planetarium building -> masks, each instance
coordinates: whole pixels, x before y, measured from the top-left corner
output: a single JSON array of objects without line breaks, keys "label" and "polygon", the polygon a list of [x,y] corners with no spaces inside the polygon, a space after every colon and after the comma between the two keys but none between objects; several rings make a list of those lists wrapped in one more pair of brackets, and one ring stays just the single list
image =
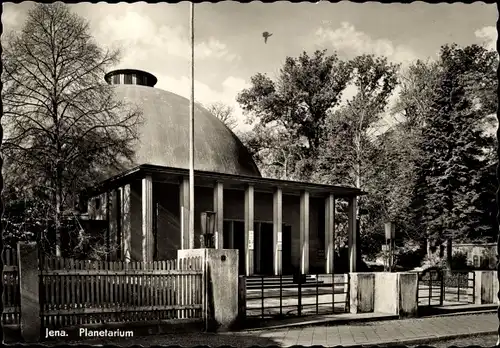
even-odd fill
[{"label": "planetarium building", "polygon": [[[360,190],[353,188],[263,178],[248,151],[238,138],[216,117],[200,106],[195,106],[195,154],[194,207],[189,207],[189,100],[180,96],[154,87],[158,79],[151,74],[140,70],[127,69],[113,71],[105,75],[105,80],[115,91],[116,97],[141,109],[143,120],[138,130],[139,139],[135,147],[134,164],[98,185],[89,201],[89,218],[107,221],[107,240],[118,247],[112,258],[119,260],[144,261],[168,260],[177,258],[177,249],[201,248],[201,215],[205,212],[215,212],[214,247],[239,250],[239,274],[288,274],[298,270],[307,275],[311,267],[326,273],[333,273],[335,199],[348,200],[349,265],[351,271],[356,271],[356,197],[362,194]],[[190,209],[194,209],[195,219],[194,236],[189,235],[188,220]]]}]

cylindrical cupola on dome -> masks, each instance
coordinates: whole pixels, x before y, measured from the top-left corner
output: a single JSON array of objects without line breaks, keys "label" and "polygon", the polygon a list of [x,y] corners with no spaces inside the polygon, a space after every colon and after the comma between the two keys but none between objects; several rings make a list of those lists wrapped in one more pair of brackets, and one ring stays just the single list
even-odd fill
[{"label": "cylindrical cupola on dome", "polygon": [[[143,122],[137,125],[138,139],[134,146],[133,164],[127,164],[127,169],[131,169],[130,165],[149,164],[168,167],[189,169],[189,135],[190,101],[182,96],[154,87],[158,80],[153,74],[138,69],[121,69],[109,72],[104,77],[106,81],[114,91],[114,95],[119,100],[138,108],[142,112]],[[199,170],[237,175],[262,177],[251,155],[237,136],[216,117],[199,104],[195,104],[194,141],[195,151],[195,170]]]},{"label": "cylindrical cupola on dome", "polygon": [[115,70],[110,72],[105,75],[105,79],[108,84],[113,85],[123,84],[128,85],[139,85],[153,87],[156,85],[157,81],[156,77],[150,73],[141,70],[133,69],[121,69],[119,70]]}]

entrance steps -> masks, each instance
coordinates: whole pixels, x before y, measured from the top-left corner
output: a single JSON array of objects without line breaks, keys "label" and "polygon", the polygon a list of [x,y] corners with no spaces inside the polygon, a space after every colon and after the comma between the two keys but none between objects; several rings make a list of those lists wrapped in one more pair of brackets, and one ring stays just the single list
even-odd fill
[{"label": "entrance steps", "polygon": [[[246,290],[250,289],[252,290],[264,288],[279,288],[281,283],[281,287],[296,287],[298,282],[294,282],[294,278],[293,275],[283,275],[280,283],[280,276],[252,276],[246,277]],[[303,283],[302,284],[307,286],[311,286],[312,284],[316,284],[316,278],[312,275],[306,275]],[[324,282],[319,280],[318,284],[322,284]]]}]

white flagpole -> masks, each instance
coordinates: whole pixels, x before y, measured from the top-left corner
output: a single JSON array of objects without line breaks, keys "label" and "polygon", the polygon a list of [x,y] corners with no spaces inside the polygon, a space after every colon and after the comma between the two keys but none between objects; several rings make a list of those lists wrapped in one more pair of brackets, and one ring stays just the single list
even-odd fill
[{"label": "white flagpole", "polygon": [[190,2],[190,24],[191,46],[191,69],[190,73],[191,83],[190,112],[189,133],[189,248],[194,250],[194,3]]}]

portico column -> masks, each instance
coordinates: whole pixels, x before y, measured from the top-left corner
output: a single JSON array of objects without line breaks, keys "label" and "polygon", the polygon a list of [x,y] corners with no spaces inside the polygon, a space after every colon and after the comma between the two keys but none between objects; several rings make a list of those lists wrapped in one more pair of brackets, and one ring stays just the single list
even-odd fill
[{"label": "portico column", "polygon": [[147,176],[142,179],[142,198],[141,202],[142,218],[142,262],[152,262],[154,254],[153,220],[153,182],[151,176]]},{"label": "portico column", "polygon": [[254,212],[254,188],[252,185],[248,185],[245,190],[244,215],[245,241],[245,267],[247,276],[254,274]]},{"label": "portico column", "polygon": [[335,199],[333,194],[330,194],[325,200],[325,263],[325,274],[334,274],[334,256],[335,234]]},{"label": "portico column", "polygon": [[224,220],[223,211],[223,182],[216,182],[214,188],[214,196],[213,209],[216,214],[215,240],[215,248],[219,249],[223,249],[223,218]]},{"label": "portico column", "polygon": [[120,224],[118,220],[120,215],[119,207],[120,200],[118,196],[119,192],[117,189],[111,190],[110,197],[109,223],[110,241],[110,253],[111,253],[110,257],[111,261],[117,261],[117,245],[119,229]]},{"label": "portico column", "polygon": [[300,197],[300,264],[301,274],[307,274],[309,270],[309,192],[303,191]]},{"label": "portico column", "polygon": [[356,228],[357,220],[356,214],[357,208],[357,197],[349,197],[348,212],[348,244],[349,266],[349,272],[351,273],[356,272],[357,268],[357,226]]},{"label": "portico column", "polygon": [[279,276],[282,272],[282,189],[278,187],[275,191],[273,195],[273,243],[274,249],[273,256],[274,274]]},{"label": "portico column", "polygon": [[131,194],[131,190],[130,183],[120,188],[121,204],[121,221],[122,243],[123,259],[126,263],[131,261]]},{"label": "portico column", "polygon": [[181,228],[180,245],[181,249],[189,249],[190,245],[189,240],[189,204],[190,206],[189,197],[189,181],[188,177],[182,177],[180,185],[180,230]]}]

